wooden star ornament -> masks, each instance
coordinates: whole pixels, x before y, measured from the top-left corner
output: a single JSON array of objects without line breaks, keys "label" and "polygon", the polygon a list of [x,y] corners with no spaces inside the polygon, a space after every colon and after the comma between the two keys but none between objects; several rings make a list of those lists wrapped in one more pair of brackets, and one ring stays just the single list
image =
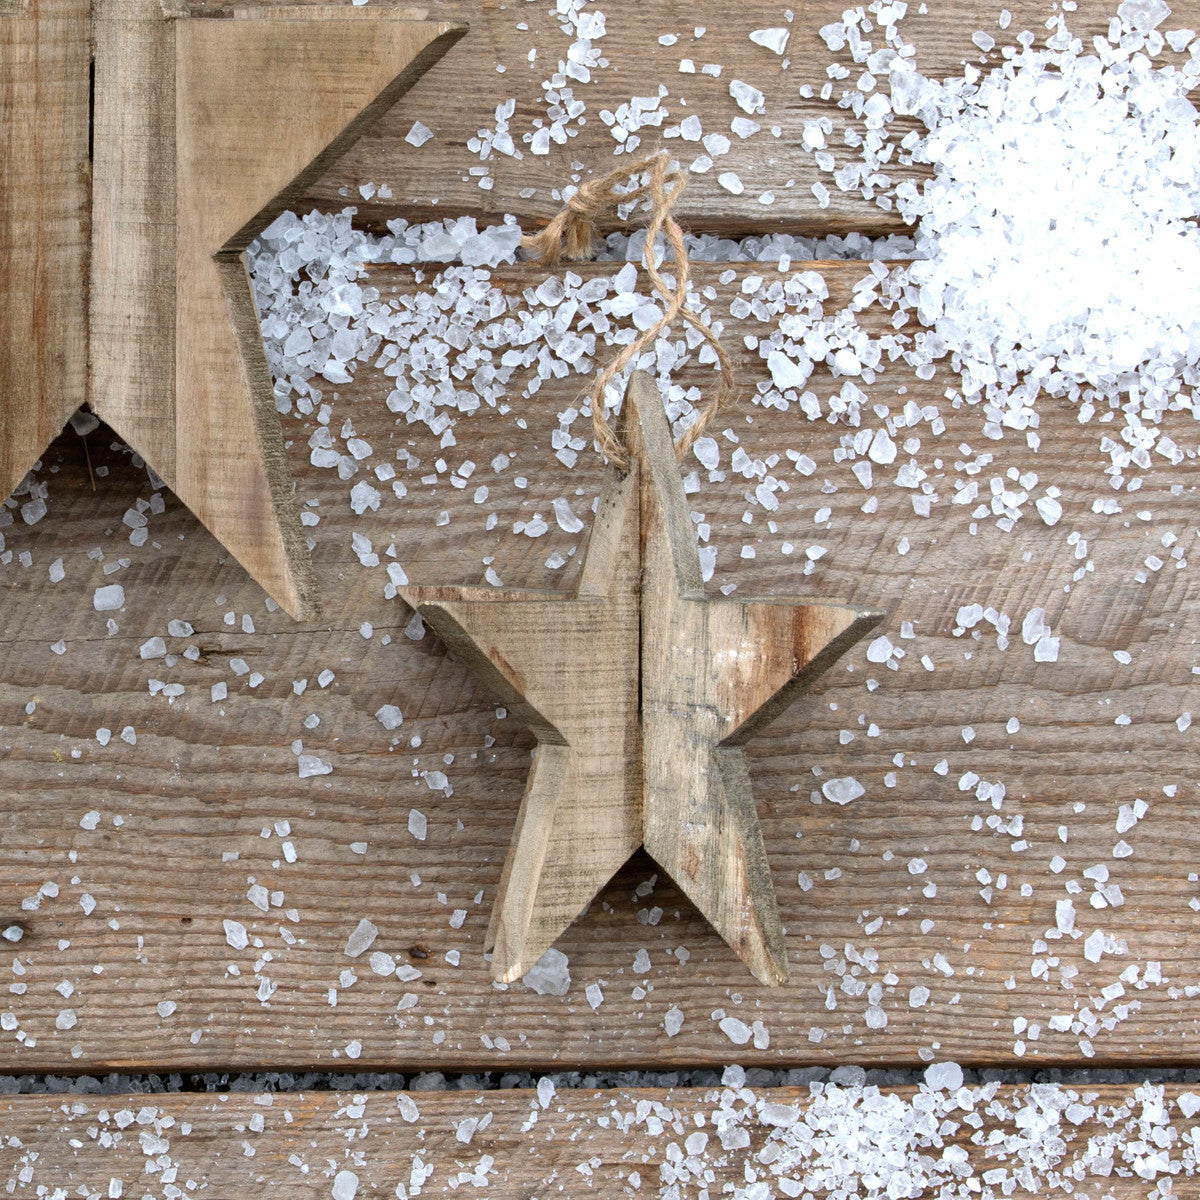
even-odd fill
[{"label": "wooden star ornament", "polygon": [[481,587],[404,587],[400,592],[456,656],[468,663],[538,740],[487,936],[495,979],[508,982],[525,974],[641,844],[762,982],[774,986],[789,978],[783,934],[743,752],[744,744],[884,615],[813,600],[746,600],[706,596],[689,512],[665,413],[654,380],[635,373],[624,404],[633,464],[625,474],[609,470],[574,596]]},{"label": "wooden star ornament", "polygon": [[242,251],[281,213],[464,33],[463,24],[409,20],[393,9],[312,6],[230,9],[205,17],[166,12],[158,0],[56,0],[0,0],[0,495],[8,496],[70,415],[84,402],[130,444],[266,590],[294,617],[312,614],[316,582],[296,516],[272,388]]}]

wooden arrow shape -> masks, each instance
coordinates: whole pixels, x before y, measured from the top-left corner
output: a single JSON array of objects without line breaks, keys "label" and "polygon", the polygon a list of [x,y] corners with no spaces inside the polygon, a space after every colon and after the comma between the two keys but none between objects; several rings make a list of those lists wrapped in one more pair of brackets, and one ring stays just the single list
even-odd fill
[{"label": "wooden arrow shape", "polygon": [[[95,80],[91,221],[90,309],[42,337],[63,360],[58,388],[49,387],[43,343],[21,344],[23,318],[0,311],[0,381],[19,385],[0,394],[5,439],[0,451],[0,491],[7,495],[82,399],[130,443],[262,586],[294,617],[310,615],[316,607],[315,579],[298,522],[255,307],[242,253],[253,237],[280,214],[464,33],[462,24],[409,20],[391,10],[312,6],[237,10],[220,18],[167,16],[158,0],[97,0],[93,21]],[[49,115],[33,88],[15,113],[27,135],[26,157],[38,164],[79,152],[79,89],[88,94],[86,57],[77,82],[62,74],[71,99],[69,137],[53,135],[48,149],[35,125]],[[0,209],[0,235],[40,227],[36,196],[1,167],[5,209]],[[51,27],[0,15],[0,27],[25,47]],[[0,31],[0,71],[22,71],[21,46],[9,56]],[[41,15],[69,7],[74,0],[30,0]],[[87,227],[83,206],[73,213],[76,230]],[[85,392],[78,386],[90,358]],[[13,216],[22,203],[35,213]],[[22,289],[38,287],[31,272]]]},{"label": "wooden arrow shape", "polygon": [[883,615],[820,602],[707,598],[674,448],[656,384],[644,374],[634,374],[625,399],[635,461],[626,475],[610,470],[574,596],[497,589],[405,587],[401,595],[534,733],[539,742],[495,902],[489,934],[494,978],[510,982],[526,973],[641,843],[764,984],[780,984],[788,978],[783,936],[742,746]]}]

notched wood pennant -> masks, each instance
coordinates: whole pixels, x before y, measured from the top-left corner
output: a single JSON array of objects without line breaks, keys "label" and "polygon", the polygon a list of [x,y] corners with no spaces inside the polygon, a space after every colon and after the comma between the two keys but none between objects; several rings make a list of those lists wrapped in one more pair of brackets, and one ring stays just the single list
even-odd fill
[{"label": "notched wood pennant", "polygon": [[200,17],[167,12],[154,0],[60,0],[0,0],[0,491],[8,497],[69,417],[84,403],[128,442],[275,600],[296,619],[316,613],[315,578],[299,524],[244,254],[245,247],[368,129],[467,29],[460,23],[408,19],[404,10],[316,6],[227,9]]}]

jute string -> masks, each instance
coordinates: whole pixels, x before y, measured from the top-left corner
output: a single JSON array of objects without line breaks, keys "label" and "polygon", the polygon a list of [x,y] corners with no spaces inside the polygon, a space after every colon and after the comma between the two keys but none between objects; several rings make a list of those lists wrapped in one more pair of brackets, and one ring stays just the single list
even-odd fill
[{"label": "jute string", "polygon": [[[680,316],[714,348],[721,369],[721,382],[710,401],[676,443],[676,454],[681,461],[733,391],[731,363],[714,332],[685,306],[691,268],[681,229],[670,213],[686,185],[686,177],[680,169],[672,166],[667,152],[659,152],[628,166],[623,166],[603,176],[586,181],[540,233],[526,237],[522,245],[544,266],[555,266],[565,259],[592,258],[599,236],[599,221],[607,211],[646,197],[651,205],[643,261],[654,288],[665,304],[661,317],[628,345],[598,374],[589,394],[595,440],[602,453],[619,471],[628,469],[631,449],[615,433],[606,414],[605,397],[607,385]],[[658,234],[663,234],[674,255],[675,287],[669,287],[654,260]],[[646,174],[646,182],[620,192],[617,185]]]}]

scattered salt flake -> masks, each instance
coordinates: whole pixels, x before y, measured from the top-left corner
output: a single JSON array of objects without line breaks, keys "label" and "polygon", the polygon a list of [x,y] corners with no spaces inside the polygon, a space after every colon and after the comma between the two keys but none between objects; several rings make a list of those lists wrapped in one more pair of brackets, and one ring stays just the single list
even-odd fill
[{"label": "scattered salt flake", "polygon": [[82,817],[79,822],[79,827],[87,831],[95,830],[102,816],[97,810],[91,810]]},{"label": "scattered salt flake", "polygon": [[403,714],[396,705],[386,704],[376,711],[375,717],[385,730],[392,731],[399,727],[403,721]]},{"label": "scattered salt flake", "polygon": [[1164,0],[1125,0],[1117,8],[1117,16],[1133,29],[1144,34],[1148,33],[1159,25],[1170,15],[1172,10]]},{"label": "scattered salt flake", "polygon": [[426,840],[427,832],[427,819],[424,813],[414,807],[410,812],[408,820],[408,830],[412,836],[421,841]]},{"label": "scattered salt flake", "polygon": [[852,777],[840,777],[827,780],[822,785],[822,793],[829,801],[841,805],[847,804],[862,796],[865,792],[864,786],[856,779]]},{"label": "scattered salt flake", "polygon": [[1038,640],[1034,648],[1034,658],[1036,662],[1057,662],[1059,658],[1060,644],[1060,638],[1051,636],[1048,629]]},{"label": "scattered salt flake", "polygon": [[299,754],[298,759],[298,774],[301,779],[330,774],[333,769],[332,764],[316,755],[308,754]]},{"label": "scattered salt flake", "polygon": [[1049,526],[1055,526],[1062,517],[1062,504],[1056,499],[1049,496],[1042,496],[1036,501],[1036,506],[1045,524]]},{"label": "scattered salt flake", "polygon": [[405,141],[409,144],[418,148],[423,145],[435,135],[431,130],[420,121],[416,121],[411,128],[405,137]]},{"label": "scattered salt flake", "polygon": [[46,514],[48,510],[45,500],[39,497],[32,500],[22,505],[20,511],[22,517],[26,524],[33,525],[42,519]]},{"label": "scattered salt flake", "polygon": [[693,452],[702,465],[708,470],[717,470],[720,460],[720,450],[717,441],[710,437],[699,437],[693,444]]},{"label": "scattered salt flake", "polygon": [[732,79],[729,85],[729,94],[743,111],[750,114],[760,113],[764,111],[764,95],[762,91],[739,79]]},{"label": "scattered salt flake", "polygon": [[579,533],[584,527],[584,523],[574,514],[567,499],[559,497],[553,501],[553,506],[556,520],[560,528],[567,533]]},{"label": "scattered salt flake", "polygon": [[886,430],[881,428],[875,432],[867,452],[870,459],[880,465],[889,465],[894,462],[897,456],[897,449],[895,443]]},{"label": "scattered salt flake", "polygon": [[224,919],[223,924],[227,944],[238,951],[244,949],[248,946],[249,940],[246,928],[242,923],[229,919]]},{"label": "scattered salt flake", "polygon": [[366,481],[362,480],[351,489],[350,498],[351,507],[355,514],[360,515],[369,510],[378,510],[382,499],[381,493]]},{"label": "scattered salt flake", "polygon": [[552,947],[533,965],[523,978],[522,983],[540,995],[566,995],[569,989],[571,980],[569,969],[569,961],[566,955]]},{"label": "scattered salt flake", "polygon": [[335,1176],[331,1192],[332,1200],[354,1200],[358,1192],[359,1178],[354,1172],[347,1170],[340,1170]]},{"label": "scattered salt flake", "polygon": [[746,1045],[752,1037],[752,1028],[739,1018],[731,1016],[725,1016],[719,1021],[718,1026],[723,1033],[736,1045]]},{"label": "scattered salt flake", "polygon": [[782,390],[803,388],[807,383],[811,372],[780,350],[771,350],[767,356],[767,365],[776,386]]},{"label": "scattered salt flake", "polygon": [[734,172],[722,172],[718,177],[718,183],[726,190],[734,195],[741,195],[745,190],[744,185],[739,176]]},{"label": "scattered salt flake", "polygon": [[666,1012],[664,1019],[664,1029],[669,1037],[673,1037],[677,1035],[683,1026],[685,1017],[683,1011],[674,1005]]},{"label": "scattered salt flake", "polygon": [[1105,938],[1102,930],[1096,930],[1085,939],[1083,946],[1085,959],[1090,962],[1096,963],[1100,962],[1104,950]]},{"label": "scattered salt flake", "polygon": [[378,935],[378,929],[368,918],[362,918],[347,939],[344,951],[345,955],[353,958],[358,957],[371,947]]},{"label": "scattered salt flake", "polygon": [[887,635],[881,635],[869,644],[867,650],[867,658],[870,663],[880,664],[887,662],[892,656],[894,648]]},{"label": "scattered salt flake", "polygon": [[955,1092],[963,1086],[964,1078],[962,1069],[957,1063],[951,1062],[932,1063],[925,1071],[925,1083],[931,1090]]},{"label": "scattered salt flake", "polygon": [[125,592],[123,586],[118,584],[111,584],[95,588],[93,601],[95,611],[100,612],[118,611],[125,605]]},{"label": "scattered salt flake", "polygon": [[791,31],[784,27],[771,27],[752,31],[749,35],[750,41],[779,55],[784,53]]}]

